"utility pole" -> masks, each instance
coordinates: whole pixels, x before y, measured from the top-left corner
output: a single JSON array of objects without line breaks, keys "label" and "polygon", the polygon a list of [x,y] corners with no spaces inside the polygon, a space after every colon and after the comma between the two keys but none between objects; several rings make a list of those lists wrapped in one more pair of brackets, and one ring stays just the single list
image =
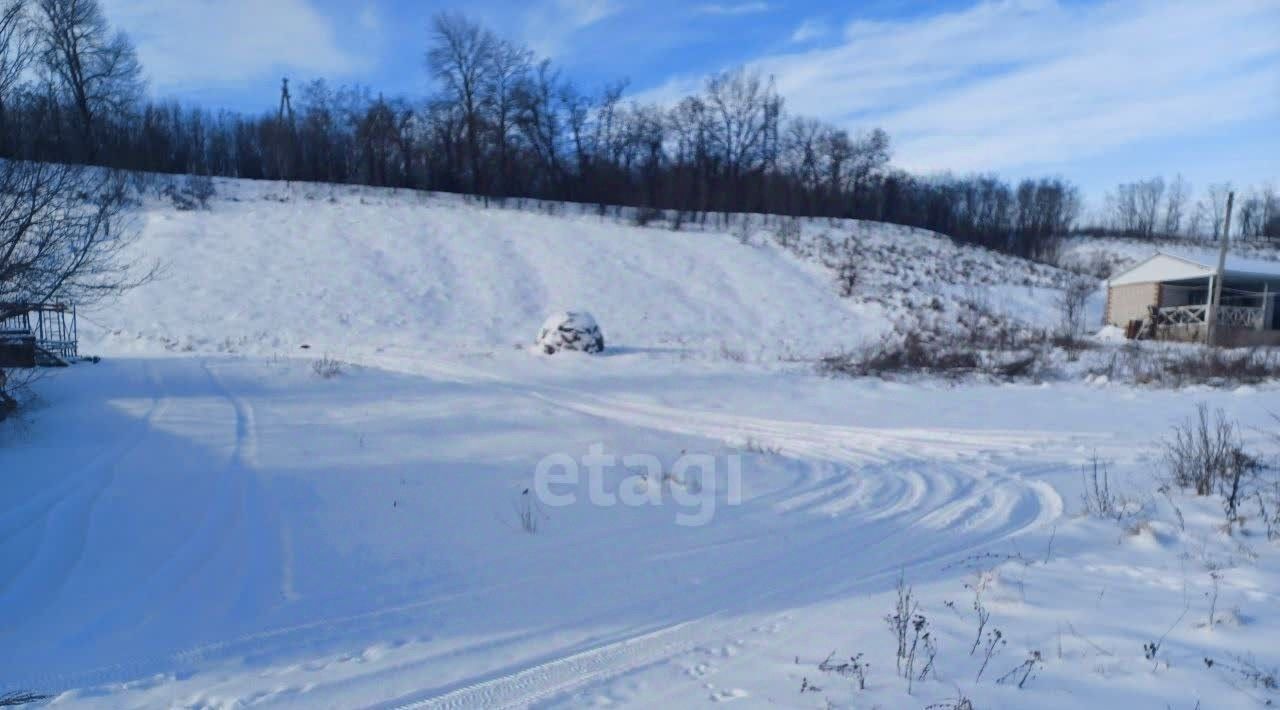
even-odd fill
[{"label": "utility pole", "polygon": [[[295,116],[288,85],[287,77],[282,79],[281,95],[276,126],[276,143],[277,177],[288,180],[292,177],[291,172],[294,145],[295,123]],[[285,124],[286,114],[288,123]]]},{"label": "utility pole", "polygon": [[1234,192],[1228,192],[1225,221],[1220,241],[1220,247],[1217,268],[1213,280],[1213,292],[1209,308],[1206,314],[1206,344],[1211,346],[1216,343],[1216,334],[1217,312],[1220,307],[1230,232],[1231,217],[1233,209]]},{"label": "utility pole", "polygon": [[278,112],[278,120],[283,126],[284,117],[287,110],[290,126],[294,121],[294,111],[291,103],[291,99],[288,86],[288,77],[282,79],[281,97]]}]

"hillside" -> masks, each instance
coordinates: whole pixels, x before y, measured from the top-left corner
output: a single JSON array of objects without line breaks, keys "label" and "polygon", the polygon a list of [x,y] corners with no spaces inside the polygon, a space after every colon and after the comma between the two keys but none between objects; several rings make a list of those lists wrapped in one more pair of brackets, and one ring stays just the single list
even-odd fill
[{"label": "hillside", "polygon": [[642,352],[668,352],[701,359],[727,353],[759,361],[819,355],[873,340],[936,294],[945,306],[963,298],[984,300],[1023,319],[1053,322],[1051,302],[1041,290],[1058,282],[1062,272],[1027,261],[955,244],[937,234],[889,225],[850,221],[806,221],[800,240],[857,238],[860,276],[853,298],[839,298],[831,269],[777,244],[778,224],[755,219],[726,231],[631,227],[626,218],[597,216],[591,206],[537,204],[487,209],[456,196],[357,187],[220,180],[209,210],[181,210],[149,189],[143,198],[136,255],[163,265],[160,279],[84,316],[87,350],[113,354],[157,352],[222,352],[267,355],[292,353],[304,344],[339,357],[359,359],[378,354],[471,354],[529,344],[544,316],[556,310],[582,307],[596,314],[611,345]]}]

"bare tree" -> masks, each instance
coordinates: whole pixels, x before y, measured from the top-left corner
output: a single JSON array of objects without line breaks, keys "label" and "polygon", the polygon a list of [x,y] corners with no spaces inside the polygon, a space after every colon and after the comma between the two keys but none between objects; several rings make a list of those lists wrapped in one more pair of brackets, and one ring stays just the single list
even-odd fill
[{"label": "bare tree", "polygon": [[522,135],[532,150],[542,170],[555,186],[560,186],[564,181],[564,169],[560,158],[563,127],[557,104],[562,93],[562,84],[558,72],[552,68],[549,61],[545,60],[539,63],[535,71],[517,88],[516,101],[518,109],[517,124]]},{"label": "bare tree", "polygon": [[1082,333],[1085,323],[1085,313],[1089,297],[1093,294],[1097,287],[1095,283],[1084,277],[1078,277],[1071,280],[1064,288],[1058,299],[1063,335],[1069,338],[1074,338]]},{"label": "bare tree", "polygon": [[27,151],[11,129],[9,115],[13,97],[35,56],[35,41],[24,0],[0,0],[0,151],[7,156]]},{"label": "bare tree", "polygon": [[31,26],[26,11],[25,0],[0,0],[0,129],[3,129],[4,114],[11,93],[17,86],[34,57],[35,44]]},{"label": "bare tree", "polygon": [[828,127],[818,120],[806,117],[794,117],[787,123],[784,134],[782,164],[799,186],[806,202],[805,208],[812,212],[816,207],[824,177],[821,155],[824,141],[828,134]]},{"label": "bare tree", "polygon": [[465,130],[472,193],[488,194],[482,171],[481,135],[485,110],[486,85],[490,80],[489,72],[492,66],[497,39],[486,29],[457,13],[439,13],[432,20],[432,44],[427,53],[427,66],[460,109]]},{"label": "bare tree", "polygon": [[155,270],[141,270],[125,258],[123,251],[134,238],[127,216],[129,203],[123,176],[104,170],[74,166],[15,161],[0,161],[0,303],[33,302],[64,300],[83,304],[98,301],[151,278]]},{"label": "bare tree", "polygon": [[630,140],[634,143],[639,154],[638,159],[645,197],[645,202],[651,209],[659,206],[661,174],[667,162],[665,147],[667,136],[667,123],[661,109],[651,106],[634,105],[631,110],[629,120]]},{"label": "bare tree", "polygon": [[137,101],[142,92],[141,68],[131,41],[123,32],[112,33],[97,0],[37,0],[42,22],[37,24],[44,66],[70,98],[77,117],[87,157],[92,161],[96,156],[98,146],[95,137],[96,123],[106,114],[122,114]]},{"label": "bare tree", "polygon": [[838,202],[840,195],[850,189],[857,189],[866,176],[861,172],[869,167],[863,159],[866,155],[861,149],[865,145],[861,140],[857,143],[851,140],[847,131],[839,129],[832,129],[825,132],[820,142],[820,146],[825,162],[823,169],[826,184],[824,198],[828,204]]},{"label": "bare tree", "polygon": [[1131,192],[1128,185],[1121,184],[1113,191],[1108,191],[1104,198],[1105,203],[1104,212],[1107,222],[1107,228],[1113,231],[1128,235],[1133,229],[1135,210]]},{"label": "bare tree", "polygon": [[1142,237],[1149,239],[1154,237],[1159,224],[1158,217],[1165,188],[1164,180],[1160,176],[1148,180],[1140,181],[1133,186],[1137,213],[1137,230]]},{"label": "bare tree", "polygon": [[1264,204],[1262,197],[1255,191],[1250,191],[1252,193],[1241,197],[1238,209],[1238,233],[1240,237],[1245,239],[1262,236],[1264,228],[1263,212]]},{"label": "bare tree", "polygon": [[[1151,240],[1160,229],[1161,206],[1165,188],[1164,178],[1156,177],[1151,179],[1122,184],[1107,196],[1107,204],[1112,216],[1113,228],[1124,235]],[[1167,210],[1163,216],[1168,220]]]},{"label": "bare tree", "polygon": [[1263,235],[1268,239],[1274,241],[1280,241],[1280,195],[1269,182],[1263,186],[1262,227]]},{"label": "bare tree", "polygon": [[[0,37],[7,37],[1,57],[9,88],[0,93],[0,156],[54,162],[84,162],[137,171],[347,182],[544,199],[647,208],[643,220],[674,212],[671,227],[736,212],[872,219],[940,231],[962,242],[1045,259],[1072,218],[1079,200],[1063,181],[1033,180],[1016,187],[993,176],[917,176],[889,167],[889,136],[880,130],[849,132],[824,123],[787,116],[771,78],[742,69],[716,74],[701,90],[670,107],[625,102],[621,83],[590,91],[577,90],[547,61],[531,67],[529,51],[454,13],[435,16],[424,59],[440,90],[422,105],[360,86],[330,87],[319,81],[301,85],[300,108],[287,142],[279,139],[281,114],[217,112],[171,102],[130,102],[140,85],[132,49],[123,35],[112,35],[100,11],[103,0],[0,0]],[[1126,189],[1127,228],[1148,235],[1173,221],[1171,204],[1155,215],[1156,198],[1139,205],[1137,190]],[[12,57],[31,57],[32,40],[44,66],[40,72],[10,70]],[[15,30],[28,15],[34,39]],[[1248,225],[1280,223],[1251,213]],[[33,75],[46,81],[23,85]]]},{"label": "bare tree", "polygon": [[528,49],[506,40],[496,40],[490,56],[490,63],[485,90],[488,94],[491,109],[494,138],[498,152],[497,169],[499,195],[504,198],[509,191],[512,178],[511,153],[511,135],[516,126],[517,102],[518,89],[530,70],[532,55]]},{"label": "bare tree", "polygon": [[1263,240],[1280,236],[1276,229],[1280,224],[1280,197],[1269,184],[1264,184],[1259,188],[1250,189],[1249,193],[1238,201],[1238,216],[1239,234],[1242,238]]},{"label": "bare tree", "polygon": [[[767,81],[758,73],[739,68],[714,75],[708,80],[705,91],[712,129],[710,136],[712,146],[718,154],[731,193],[732,203],[741,203],[742,179],[744,175],[765,167],[771,159],[769,148],[771,121],[780,112],[781,100],[777,95],[771,81]],[[730,202],[725,201],[726,212]]]},{"label": "bare tree", "polygon": [[[123,252],[134,236],[125,218],[128,205],[123,177],[103,170],[66,165],[0,160],[0,320],[18,314],[26,302],[65,301],[81,304],[95,302],[152,278],[155,269],[140,269],[126,259]],[[0,403],[10,410],[14,400],[0,391]],[[0,373],[0,390],[8,377]]]},{"label": "bare tree", "polygon": [[1205,207],[1204,214],[1209,223],[1208,228],[1214,242],[1220,239],[1226,215],[1227,196],[1233,190],[1230,182],[1211,184],[1208,188],[1204,203]]},{"label": "bare tree", "polygon": [[890,140],[888,134],[881,129],[877,128],[870,131],[859,134],[850,147],[850,160],[849,177],[855,196],[869,187],[871,180],[886,168],[890,159]]},{"label": "bare tree", "polygon": [[1187,202],[1191,189],[1189,184],[1180,173],[1168,185],[1162,229],[1163,233],[1168,236],[1181,235]]}]

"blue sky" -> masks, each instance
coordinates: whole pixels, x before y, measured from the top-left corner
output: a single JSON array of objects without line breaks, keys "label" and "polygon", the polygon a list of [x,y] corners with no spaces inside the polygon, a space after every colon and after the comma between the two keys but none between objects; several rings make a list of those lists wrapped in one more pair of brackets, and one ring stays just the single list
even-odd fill
[{"label": "blue sky", "polygon": [[1095,200],[1114,182],[1181,171],[1197,188],[1226,179],[1240,186],[1280,180],[1280,0],[868,0],[836,2],[809,0],[548,0],[451,2],[444,0],[103,0],[110,19],[135,37],[154,95],[257,111],[274,105],[280,75],[300,81],[320,75],[337,82],[359,81],[390,94],[425,96],[431,89],[422,61],[430,15],[442,9],[458,9],[547,56],[587,88],[625,77],[634,96],[665,102],[697,88],[705,74],[740,63],[774,74],[790,109],[855,129],[883,126],[894,139],[895,164],[917,171],[995,171],[1010,177],[1050,173],[1074,179]]}]

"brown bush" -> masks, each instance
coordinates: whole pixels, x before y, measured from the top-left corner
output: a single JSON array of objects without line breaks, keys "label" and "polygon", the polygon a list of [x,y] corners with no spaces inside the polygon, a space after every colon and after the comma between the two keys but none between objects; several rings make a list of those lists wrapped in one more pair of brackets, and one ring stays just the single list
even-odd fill
[{"label": "brown bush", "polygon": [[1236,350],[1216,348],[1190,347],[1163,350],[1143,346],[1133,341],[1120,348],[1105,362],[1090,369],[1090,374],[1114,380],[1161,387],[1179,387],[1191,385],[1221,385],[1254,384],[1280,379],[1280,355],[1273,351],[1259,348]]},{"label": "brown bush", "polygon": [[1258,459],[1245,451],[1235,423],[1227,419],[1224,411],[1218,410],[1211,418],[1207,406],[1202,403],[1197,406],[1197,414],[1175,427],[1172,438],[1166,441],[1165,461],[1172,481],[1182,488],[1193,488],[1198,495],[1222,494],[1229,520],[1234,518],[1247,479],[1261,467]]}]

